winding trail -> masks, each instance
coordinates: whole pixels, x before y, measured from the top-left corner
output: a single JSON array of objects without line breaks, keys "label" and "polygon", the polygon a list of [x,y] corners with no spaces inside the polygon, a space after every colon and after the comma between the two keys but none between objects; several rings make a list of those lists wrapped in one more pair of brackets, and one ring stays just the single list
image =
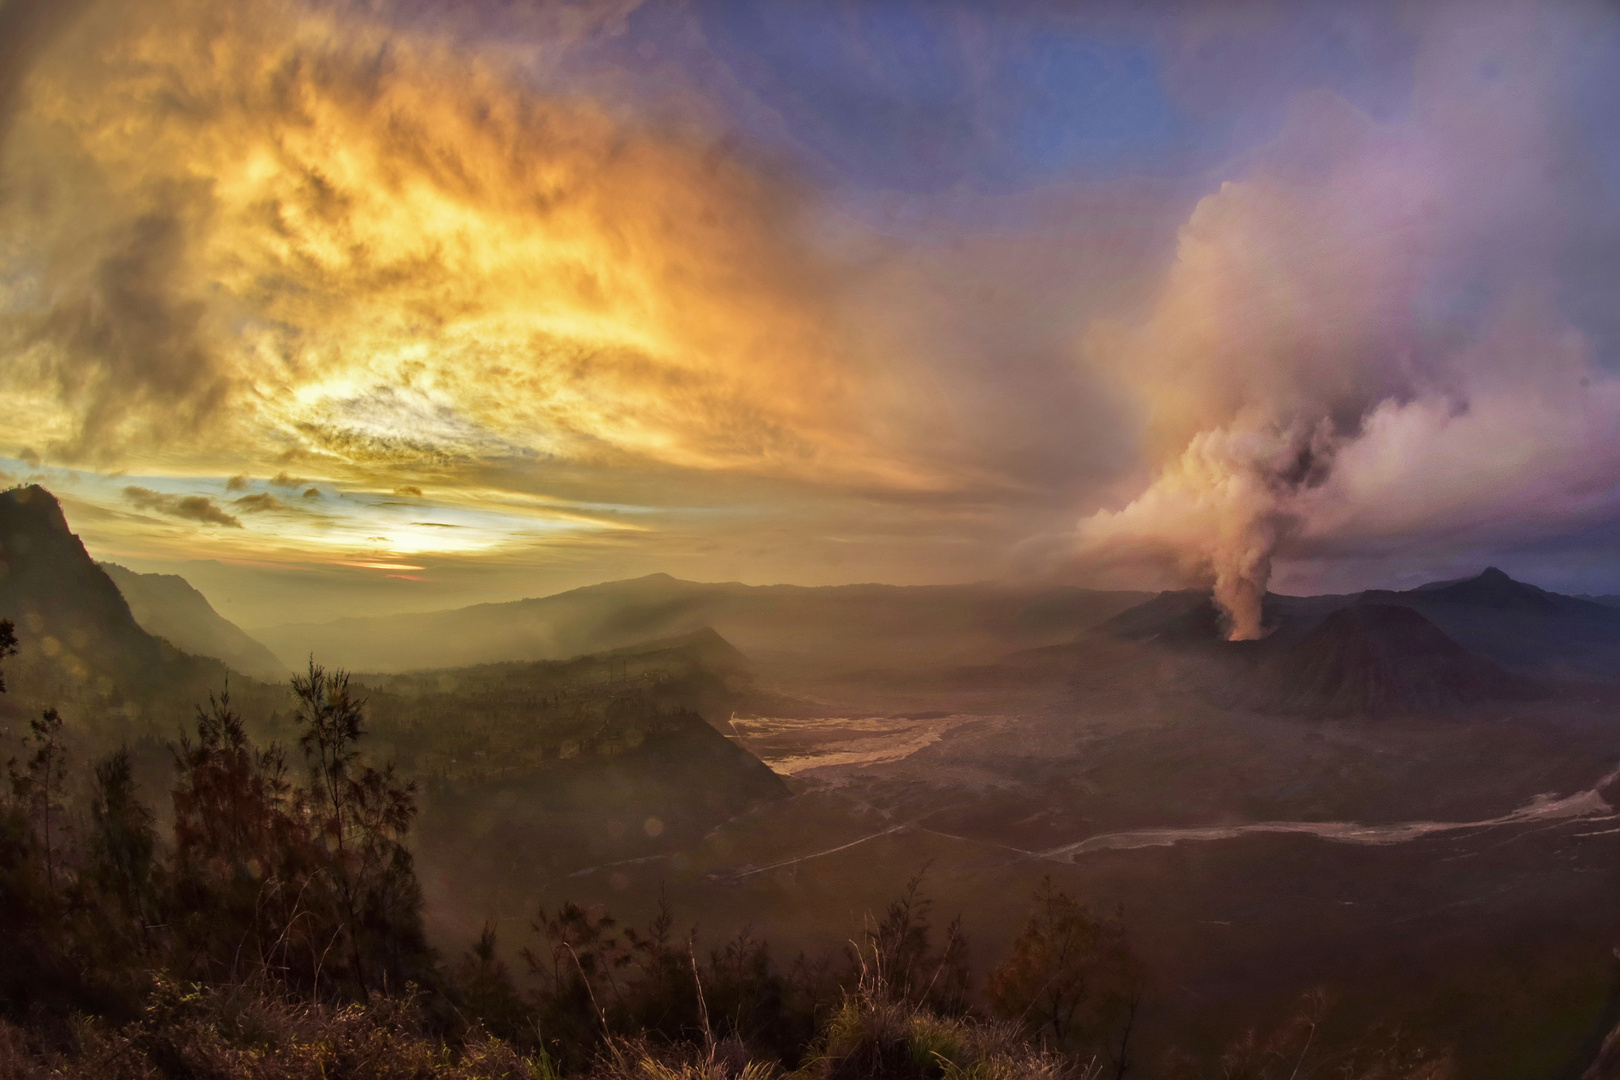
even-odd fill
[{"label": "winding trail", "polygon": [[1555,823],[1580,820],[1596,823],[1620,819],[1619,815],[1601,792],[1620,779],[1619,764],[1588,789],[1563,797],[1543,793],[1516,810],[1493,818],[1462,822],[1421,821],[1376,825],[1347,822],[1313,822],[1279,821],[1223,826],[1153,828],[1101,834],[1074,843],[1040,851],[1030,851],[1000,843],[940,832],[914,821],[898,824],[826,849],[761,866],[743,866],[708,874],[711,879],[741,880],[841,852],[881,838],[912,830],[963,841],[988,845],[1031,858],[1068,863],[1087,853],[1223,840],[1254,833],[1308,834],[1332,842],[1367,845],[1385,845],[1405,842],[1436,834],[1540,822]]},{"label": "winding trail", "polygon": [[1172,845],[1176,843],[1221,840],[1253,833],[1286,833],[1312,835],[1328,841],[1353,844],[1380,845],[1405,842],[1438,833],[1483,829],[1523,823],[1577,819],[1599,821],[1615,819],[1614,808],[1601,793],[1620,777],[1620,766],[1616,766],[1591,788],[1560,798],[1543,793],[1522,807],[1495,818],[1465,822],[1441,822],[1427,821],[1374,825],[1349,822],[1313,822],[1279,821],[1227,826],[1179,827],[1130,830],[1093,836],[1081,841],[1036,853],[1041,858],[1072,862],[1076,857],[1090,852]]},{"label": "winding trail", "polygon": [[904,831],[912,827],[912,823],[902,823],[834,847],[763,866],[742,868],[708,875],[712,878],[726,878],[738,880],[775,870],[792,867],[806,861],[829,855],[852,848],[876,839]]}]

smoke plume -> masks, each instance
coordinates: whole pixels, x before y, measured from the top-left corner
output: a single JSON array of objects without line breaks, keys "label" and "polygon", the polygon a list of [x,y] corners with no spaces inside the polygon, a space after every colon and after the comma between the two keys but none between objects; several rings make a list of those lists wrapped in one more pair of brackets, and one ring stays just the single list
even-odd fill
[{"label": "smoke plume", "polygon": [[[1124,508],[1100,511],[1080,523],[1080,551],[1090,562],[1157,566],[1184,580],[1210,582],[1235,640],[1262,636],[1261,603],[1278,555],[1380,533],[1413,535],[1539,519],[1566,524],[1591,512],[1618,473],[1614,452],[1592,438],[1615,427],[1615,380],[1596,362],[1592,345],[1563,315],[1556,286],[1590,170],[1577,141],[1553,128],[1575,32],[1528,34],[1517,17],[1498,15],[1463,28],[1438,17],[1419,55],[1412,116],[1381,123],[1326,92],[1299,101],[1279,137],[1237,176],[1203,199],[1180,230],[1175,260],[1145,318],[1094,324],[1084,340],[1087,360],[1125,386],[1140,404],[1149,477]],[[1544,409],[1582,418],[1577,435],[1540,422]]]}]

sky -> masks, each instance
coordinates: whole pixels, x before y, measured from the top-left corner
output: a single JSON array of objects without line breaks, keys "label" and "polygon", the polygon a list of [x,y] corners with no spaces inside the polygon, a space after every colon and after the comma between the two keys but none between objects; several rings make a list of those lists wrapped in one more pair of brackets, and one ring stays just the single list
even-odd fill
[{"label": "sky", "polygon": [[1257,632],[1260,594],[1409,585],[1495,566],[1567,592],[1620,592],[1620,73],[1620,14],[1601,3],[1381,3],[523,2],[502,0],[0,0],[0,483],[49,486],[96,558],[187,576],[229,617],[250,627],[516,598],[651,572],[756,583],[1055,581],[1103,587],[1213,586],[1238,637]]}]

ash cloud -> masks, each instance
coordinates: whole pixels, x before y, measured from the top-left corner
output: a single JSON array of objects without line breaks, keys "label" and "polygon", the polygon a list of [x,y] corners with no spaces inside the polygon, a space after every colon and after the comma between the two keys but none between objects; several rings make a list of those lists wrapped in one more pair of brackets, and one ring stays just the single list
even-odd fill
[{"label": "ash cloud", "polygon": [[1140,405],[1146,482],[1122,508],[1100,510],[1079,525],[1079,558],[1094,566],[1152,568],[1213,585],[1234,639],[1261,637],[1260,603],[1278,557],[1401,537],[1409,550],[1456,533],[1521,541],[1620,511],[1614,492],[1620,477],[1620,385],[1559,302],[1560,282],[1580,273],[1566,258],[1603,215],[1593,199],[1595,163],[1579,134],[1562,128],[1588,28],[1580,17],[1483,6],[1437,10],[1420,43],[1411,115],[1383,123],[1325,92],[1301,99],[1276,142],[1199,204],[1180,231],[1176,256],[1145,319],[1094,323],[1084,342],[1088,361],[1134,393]]}]

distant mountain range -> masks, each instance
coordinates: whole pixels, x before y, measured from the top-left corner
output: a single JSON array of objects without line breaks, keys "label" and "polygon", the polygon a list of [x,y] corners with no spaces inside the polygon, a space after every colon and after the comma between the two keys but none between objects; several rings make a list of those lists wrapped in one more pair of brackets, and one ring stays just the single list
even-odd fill
[{"label": "distant mountain range", "polygon": [[1371,590],[1356,594],[1303,597],[1267,595],[1263,608],[1267,637],[1253,642],[1224,642],[1224,622],[1208,590],[1167,591],[1100,624],[1097,635],[1224,663],[1233,687],[1220,692],[1266,710],[1319,715],[1383,715],[1451,712],[1488,702],[1519,702],[1549,697],[1561,683],[1611,684],[1620,678],[1620,609],[1588,599],[1559,595],[1516,580],[1490,567],[1476,577],[1430,584],[1406,591]]},{"label": "distant mountain range", "polygon": [[123,595],[136,622],[151,635],[160,636],[187,653],[216,658],[235,671],[269,681],[282,681],[290,675],[289,667],[233,623],[218,614],[204,596],[179,575],[141,574],[114,563],[101,563],[101,567]]},{"label": "distant mountain range", "polygon": [[[1620,677],[1620,609],[1596,601],[1553,593],[1515,580],[1497,568],[1488,568],[1476,577],[1430,584],[1406,591],[1370,590],[1355,594],[1296,597],[1268,593],[1262,607],[1268,636],[1255,646],[1274,651],[1302,639],[1337,610],[1370,604],[1415,610],[1462,648],[1511,668],[1608,680]],[[1123,639],[1200,649],[1220,642],[1223,636],[1221,619],[1208,590],[1167,591],[1100,624],[1099,631]]]},{"label": "distant mountain range", "polygon": [[1564,679],[1611,681],[1620,676],[1620,609],[1598,600],[1560,595],[1514,580],[1500,570],[1408,590],[1304,597],[1269,594],[1264,601],[1265,640],[1229,644],[1209,591],[1183,590],[1157,594],[998,585],[797,587],[688,582],[662,574],[595,585],[546,597],[422,614],[356,618],[272,628],[253,638],[226,620],[184,579],[92,563],[50,493],[36,486],[0,493],[0,616],[17,622],[22,645],[18,670],[49,674],[57,693],[109,693],[109,687],[220,685],[228,669],[277,682],[311,653],[328,665],[381,674],[597,656],[666,639],[702,650],[707,667],[722,673],[747,659],[766,681],[782,686],[874,672],[938,673],[1030,655],[1048,666],[1082,662],[1096,638],[1235,660],[1258,707],[1327,712],[1454,709],[1482,700],[1523,700]]},{"label": "distant mountain range", "polygon": [[832,587],[768,586],[683,581],[662,573],[590,586],[547,597],[413,615],[357,618],[256,630],[254,635],[289,665],[310,654],[357,671],[391,672],[494,662],[565,658],[712,627],[764,669],[783,675],[812,674],[818,677],[874,669],[899,669],[982,662],[1015,649],[1061,642],[1148,597],[1146,593],[1093,591],[1069,587],[1015,587],[993,584],[926,586],[849,585]]}]

